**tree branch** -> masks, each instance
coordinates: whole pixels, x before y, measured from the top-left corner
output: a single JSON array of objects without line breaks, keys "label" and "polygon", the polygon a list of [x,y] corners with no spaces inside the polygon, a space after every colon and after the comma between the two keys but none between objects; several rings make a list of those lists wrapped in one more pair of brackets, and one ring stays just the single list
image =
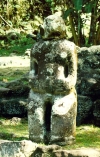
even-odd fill
[{"label": "tree branch", "polygon": [[8,26],[12,28],[12,27],[0,14],[0,17]]}]

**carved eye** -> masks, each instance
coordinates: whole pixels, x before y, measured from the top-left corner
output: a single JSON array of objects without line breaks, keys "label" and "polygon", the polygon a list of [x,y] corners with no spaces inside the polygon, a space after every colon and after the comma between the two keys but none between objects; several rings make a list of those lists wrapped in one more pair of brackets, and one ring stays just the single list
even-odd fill
[{"label": "carved eye", "polygon": [[65,65],[64,68],[64,73],[65,77],[68,77],[68,65]]}]

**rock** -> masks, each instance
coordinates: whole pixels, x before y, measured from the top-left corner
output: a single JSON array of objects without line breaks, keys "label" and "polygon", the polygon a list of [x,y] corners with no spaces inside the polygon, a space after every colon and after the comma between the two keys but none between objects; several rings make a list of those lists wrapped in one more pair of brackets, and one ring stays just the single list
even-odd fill
[{"label": "rock", "polygon": [[14,157],[15,153],[16,155],[18,151],[18,148],[22,147],[21,146],[20,142],[14,142],[4,141],[0,141],[0,157]]},{"label": "rock", "polygon": [[41,157],[44,156],[42,157],[47,157],[52,156],[52,152],[55,150],[57,150],[61,149],[61,147],[57,145],[41,146],[39,144],[36,149],[32,155],[30,156],[33,157],[37,156]]},{"label": "rock", "polygon": [[27,140],[19,141],[7,141],[1,140],[0,143],[0,157],[100,157],[100,150],[98,149],[86,148],[82,148],[71,150],[63,150],[60,146],[54,145],[44,146],[46,145],[40,145],[31,141]]},{"label": "rock", "polygon": [[[1,88],[0,86],[0,115],[5,116],[10,116],[8,117],[17,116],[23,117],[27,116],[27,104],[28,100],[27,100],[29,93],[30,87],[29,89],[28,82],[28,74],[24,74],[21,78],[11,81],[3,82],[1,80],[0,84]],[[18,74],[19,74],[20,71],[17,70]]]},{"label": "rock", "polygon": [[6,83],[2,81],[0,81],[0,85],[1,89],[2,87],[6,87]]},{"label": "rock", "polygon": [[[4,97],[8,98],[12,97],[12,98],[16,97],[20,97],[27,98],[29,93],[30,87],[29,89],[27,75],[24,75],[24,79],[23,76],[21,79],[17,79],[9,82],[1,83],[2,87],[0,89],[0,97],[2,98],[6,98]],[[27,84],[24,83],[25,81],[26,83]]]},{"label": "rock", "polygon": [[16,117],[12,117],[14,118],[10,119],[10,123],[13,124],[17,124],[21,123],[21,120],[23,119]]},{"label": "rock", "polygon": [[92,114],[93,110],[93,103],[90,97],[86,96],[78,95],[78,101],[77,116],[77,125],[85,124],[91,122],[93,117],[93,112]]},{"label": "rock", "polygon": [[24,141],[18,141],[20,142],[16,141],[18,142],[8,141],[0,141],[0,157],[31,157],[29,156],[33,153],[37,146],[37,144],[30,141],[22,140]]},{"label": "rock", "polygon": [[[85,71],[84,74],[83,72],[84,76],[82,75],[80,76],[80,80],[79,78],[77,82],[78,86],[77,88],[78,94],[85,96],[91,96],[91,89],[96,83],[97,82],[96,79],[91,76],[91,73],[90,76],[88,72],[88,75]],[[92,71],[91,72],[93,75]]]},{"label": "rock", "polygon": [[[70,157],[70,156],[68,156],[68,151],[67,150],[57,150],[57,151],[53,151],[52,155],[53,155],[53,157]],[[71,157],[72,157],[72,156]]]},{"label": "rock", "polygon": [[25,54],[26,56],[30,57],[30,53],[31,49],[26,49]]},{"label": "rock", "polygon": [[86,157],[84,156],[89,157],[99,157],[100,155],[100,151],[98,150],[97,150],[90,148],[81,148],[83,149],[74,150],[70,150],[68,154],[68,157]]},{"label": "rock", "polygon": [[99,99],[95,101],[93,105],[93,113],[94,119],[93,120],[95,125],[99,127],[100,127],[100,99]]},{"label": "rock", "polygon": [[63,18],[62,19],[61,15],[57,15],[57,14],[56,12],[53,16],[51,15],[44,19],[44,26],[43,24],[44,30],[44,39],[55,39],[56,38],[61,39],[62,38],[66,38],[66,28]]},{"label": "rock", "polygon": [[0,96],[1,98],[6,97],[8,97],[9,93],[10,95],[11,90],[9,88],[1,87],[0,90]]},{"label": "rock", "polygon": [[98,100],[100,97],[100,80],[97,80],[95,84],[94,83],[90,89],[90,96],[91,96],[93,101]]},{"label": "rock", "polygon": [[20,86],[14,86],[16,87],[13,86],[9,89],[11,89],[10,92],[9,98],[10,96],[15,97],[20,97],[27,98],[29,93],[29,87],[26,85],[20,85],[22,86],[18,85]]},{"label": "rock", "polygon": [[[81,124],[89,122],[89,120],[96,125],[98,125],[100,123],[99,119],[97,115],[98,115],[98,110],[96,115],[96,108],[95,104],[97,100],[97,103],[99,98],[100,98],[100,45],[96,45],[98,46],[92,46],[88,48],[87,47],[83,47],[78,50],[78,75],[77,84],[76,86],[78,95],[83,96],[89,97],[88,98],[88,103],[82,100],[81,101],[79,96],[78,103],[78,111],[77,120],[77,124]],[[84,113],[83,115],[81,111],[79,114],[80,108],[83,108],[84,105],[87,106],[86,113],[88,115],[86,119],[83,118],[84,119],[82,122],[82,117],[80,119],[80,115],[83,116],[84,118]],[[94,116],[96,118],[93,118],[93,114]],[[92,101],[90,104],[90,100]],[[92,117],[92,121],[90,120]],[[90,105],[91,103],[92,105],[92,106]],[[81,98],[83,99],[82,96]],[[85,111],[84,108],[83,110]]]},{"label": "rock", "polygon": [[20,34],[18,32],[12,31],[14,32],[8,32],[6,35],[7,39],[10,40],[15,40],[19,38]]},{"label": "rock", "polygon": [[8,99],[4,99],[0,100],[0,115],[2,116],[6,116],[4,117],[8,116],[11,117],[16,116],[23,117],[27,116],[27,99],[15,98],[12,98]]},{"label": "rock", "polygon": [[98,150],[90,148],[80,148],[82,149],[70,150],[58,150],[53,152],[53,157],[100,157],[100,150]]}]

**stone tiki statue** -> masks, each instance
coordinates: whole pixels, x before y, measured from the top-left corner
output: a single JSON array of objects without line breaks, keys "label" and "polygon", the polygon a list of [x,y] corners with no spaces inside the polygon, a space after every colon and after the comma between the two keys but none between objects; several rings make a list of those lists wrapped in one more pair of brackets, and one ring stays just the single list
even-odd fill
[{"label": "stone tiki statue", "polygon": [[74,43],[66,40],[66,30],[64,22],[62,17],[55,14],[47,17],[44,21],[44,35],[43,39],[35,43],[31,51],[31,68],[29,76],[29,80],[31,88],[30,94],[29,95],[28,114],[29,136],[30,140],[38,143],[42,142],[49,144],[55,143],[60,145],[62,144],[64,145],[71,142],[74,139],[76,127],[76,123],[77,101],[77,96],[76,92],[75,87],[77,76],[77,59],[76,48]]}]

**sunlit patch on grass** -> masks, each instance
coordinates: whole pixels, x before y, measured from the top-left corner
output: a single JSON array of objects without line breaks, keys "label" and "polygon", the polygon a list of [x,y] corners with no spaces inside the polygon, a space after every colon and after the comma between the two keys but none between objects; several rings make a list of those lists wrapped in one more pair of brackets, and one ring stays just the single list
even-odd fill
[{"label": "sunlit patch on grass", "polygon": [[71,145],[65,146],[65,148],[69,149],[73,149],[83,147],[84,147],[99,148],[100,150],[100,128],[96,127],[92,125],[86,125],[78,127],[76,129],[76,141],[75,143]]},{"label": "sunlit patch on grass", "polygon": [[7,140],[20,141],[18,140],[28,139],[28,124],[27,120],[24,120],[24,122],[17,123],[15,124],[16,123],[11,123],[10,120],[6,119],[6,120],[1,119],[0,121],[3,123],[0,125],[0,139]]}]

